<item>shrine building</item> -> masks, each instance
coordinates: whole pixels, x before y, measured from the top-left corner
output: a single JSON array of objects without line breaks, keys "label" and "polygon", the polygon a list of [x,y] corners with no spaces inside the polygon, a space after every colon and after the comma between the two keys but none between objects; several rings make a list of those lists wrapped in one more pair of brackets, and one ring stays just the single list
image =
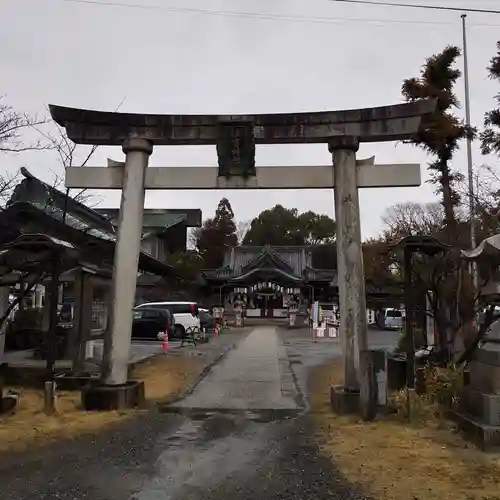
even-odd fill
[{"label": "shrine building", "polygon": [[286,318],[291,305],[301,310],[305,310],[313,300],[327,300],[332,293],[337,295],[336,270],[315,269],[312,265],[312,247],[300,246],[239,246],[226,250],[223,265],[220,269],[204,270],[200,272],[205,284],[209,289],[214,301],[229,309],[239,303],[243,306],[244,314],[248,317]]}]

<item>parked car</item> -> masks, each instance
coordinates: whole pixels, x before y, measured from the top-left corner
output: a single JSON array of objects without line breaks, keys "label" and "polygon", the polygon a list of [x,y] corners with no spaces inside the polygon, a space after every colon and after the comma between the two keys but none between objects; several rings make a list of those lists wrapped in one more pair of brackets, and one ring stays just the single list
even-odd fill
[{"label": "parked car", "polygon": [[174,333],[175,338],[182,338],[189,327],[200,328],[200,321],[198,304],[195,302],[152,302],[139,305],[134,308],[134,312],[145,308],[150,309],[169,310],[175,319]]},{"label": "parked car", "polygon": [[175,319],[168,309],[164,310],[144,307],[137,310],[133,310],[133,315],[132,338],[136,339],[159,340],[163,340],[165,332],[168,332],[168,337],[172,339],[175,335]]},{"label": "parked car", "polygon": [[398,309],[392,308],[383,309],[377,316],[376,321],[377,326],[382,329],[398,329],[403,327],[404,323],[404,316],[402,311]]}]

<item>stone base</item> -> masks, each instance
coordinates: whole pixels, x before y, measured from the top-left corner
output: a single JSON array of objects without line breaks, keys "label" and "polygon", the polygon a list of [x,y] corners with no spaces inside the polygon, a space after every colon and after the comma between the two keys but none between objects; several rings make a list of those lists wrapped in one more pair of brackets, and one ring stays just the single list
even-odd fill
[{"label": "stone base", "polygon": [[475,389],[470,386],[467,386],[463,388],[460,398],[460,411],[464,414],[472,416],[487,425],[494,426],[500,426],[500,394],[490,394]]},{"label": "stone base", "polygon": [[360,392],[353,391],[340,386],[331,386],[330,391],[330,401],[332,409],[336,414],[345,415],[355,414],[359,413],[360,401]]},{"label": "stone base", "polygon": [[128,409],[140,406],[145,402],[145,387],[143,381],[130,381],[125,384],[117,386],[98,385],[93,387],[90,387],[82,391],[81,400],[83,408],[87,411],[106,411],[124,409]]},{"label": "stone base", "polygon": [[453,413],[453,417],[466,438],[467,438],[483,451],[488,452],[500,452],[500,426],[492,426],[484,424],[472,416],[462,413]]},{"label": "stone base", "polygon": [[55,381],[57,385],[57,390],[69,391],[73,391],[84,390],[92,386],[99,385],[99,374],[92,374],[88,372],[82,372],[78,373],[61,373],[55,375]]},{"label": "stone base", "polygon": [[[468,375],[470,386],[483,392],[500,394],[500,366],[488,365],[476,361],[472,361],[469,366],[469,371]],[[467,385],[467,383],[464,377],[464,384]]]}]

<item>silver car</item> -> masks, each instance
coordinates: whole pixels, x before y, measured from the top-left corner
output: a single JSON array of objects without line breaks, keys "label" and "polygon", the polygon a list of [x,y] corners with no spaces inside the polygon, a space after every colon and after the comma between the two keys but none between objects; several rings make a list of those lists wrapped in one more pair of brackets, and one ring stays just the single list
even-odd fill
[{"label": "silver car", "polygon": [[379,323],[380,327],[388,329],[399,329],[403,328],[404,324],[404,318],[403,311],[393,308],[387,308],[382,311]]}]

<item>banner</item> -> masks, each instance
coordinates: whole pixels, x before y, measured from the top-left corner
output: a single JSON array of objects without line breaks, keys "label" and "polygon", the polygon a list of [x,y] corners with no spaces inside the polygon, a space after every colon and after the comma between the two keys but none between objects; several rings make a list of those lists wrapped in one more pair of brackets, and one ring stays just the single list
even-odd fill
[{"label": "banner", "polygon": [[313,303],[312,310],[312,321],[315,328],[317,328],[317,326],[319,322],[319,301],[317,301]]}]

